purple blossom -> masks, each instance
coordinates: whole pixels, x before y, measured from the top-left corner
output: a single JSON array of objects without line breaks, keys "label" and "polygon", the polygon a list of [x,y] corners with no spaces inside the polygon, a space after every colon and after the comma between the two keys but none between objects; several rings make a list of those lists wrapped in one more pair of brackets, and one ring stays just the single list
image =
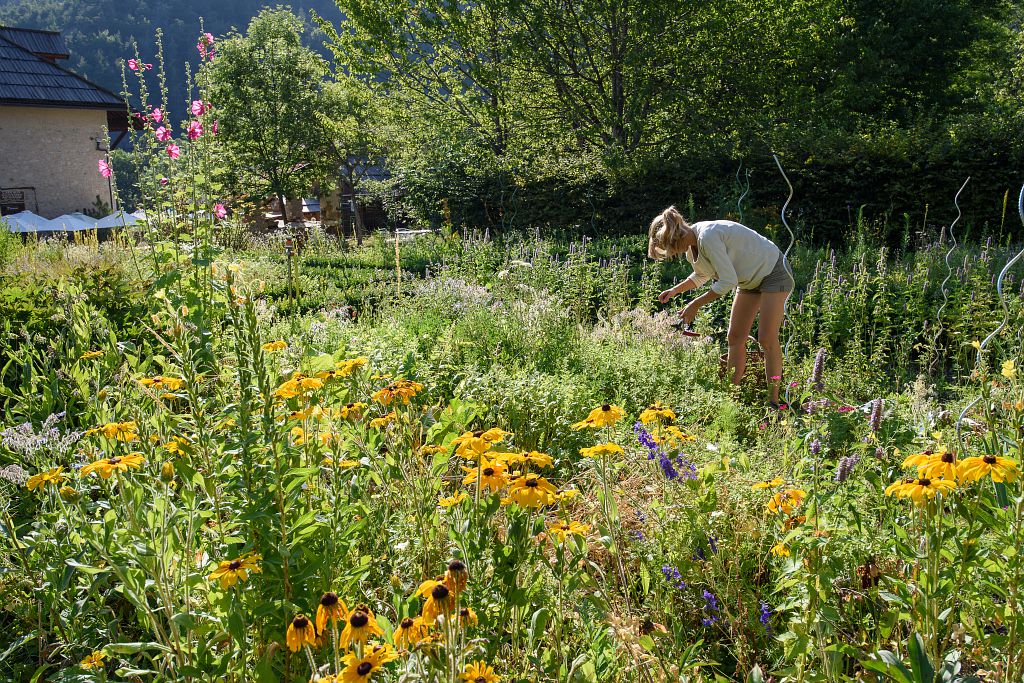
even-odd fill
[{"label": "purple blossom", "polygon": [[873,401],[869,421],[869,427],[872,432],[877,432],[880,428],[882,420],[884,404],[883,399],[878,398]]},{"label": "purple blossom", "polygon": [[679,569],[670,565],[663,565],[661,570],[665,579],[668,584],[677,590],[681,591],[685,589],[687,584],[685,582]]},{"label": "purple blossom", "polygon": [[815,438],[810,444],[810,451],[812,455],[816,457],[820,454],[821,450],[821,443],[819,439]]},{"label": "purple blossom", "polygon": [[759,621],[765,628],[767,634],[771,634],[770,618],[772,614],[772,607],[767,603],[761,601],[760,608]]},{"label": "purple blossom", "polygon": [[710,626],[718,621],[719,604],[715,595],[709,591],[705,589],[703,595],[705,616],[702,620],[702,625],[706,627]]},{"label": "purple blossom", "polygon": [[708,535],[708,542],[710,549],[713,554],[717,554],[718,550],[716,539],[713,535]]},{"label": "purple blossom", "polygon": [[815,390],[820,391],[824,389],[823,373],[826,356],[826,351],[822,348],[817,351],[810,381],[811,385]]},{"label": "purple blossom", "polygon": [[838,463],[836,470],[835,481],[841,483],[847,480],[855,467],[861,459],[859,455],[851,455],[841,458]]},{"label": "purple blossom", "polygon": [[639,421],[634,424],[634,431],[640,444],[648,450],[648,460],[657,459],[665,477],[671,481],[680,480],[693,480],[697,478],[696,466],[682,454],[676,456],[674,460],[666,453]]}]

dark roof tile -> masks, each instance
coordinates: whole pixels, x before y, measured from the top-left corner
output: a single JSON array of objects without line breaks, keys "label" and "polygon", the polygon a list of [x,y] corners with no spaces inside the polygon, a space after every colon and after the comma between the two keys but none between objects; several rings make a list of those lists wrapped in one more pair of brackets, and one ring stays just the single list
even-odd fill
[{"label": "dark roof tile", "polygon": [[42,55],[66,59],[70,56],[63,37],[59,32],[34,29],[0,26],[0,37],[5,39],[37,55]]},{"label": "dark roof tile", "polygon": [[0,34],[0,104],[11,104],[45,106],[57,106],[118,109],[125,107],[123,100],[112,92],[92,83],[78,75],[40,57]]}]

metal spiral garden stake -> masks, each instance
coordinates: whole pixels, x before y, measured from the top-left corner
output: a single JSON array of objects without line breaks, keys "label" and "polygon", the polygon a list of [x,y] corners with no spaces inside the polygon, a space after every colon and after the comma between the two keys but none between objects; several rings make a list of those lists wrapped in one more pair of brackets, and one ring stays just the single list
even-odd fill
[{"label": "metal spiral garden stake", "polygon": [[947,275],[942,282],[941,289],[943,300],[936,313],[936,326],[933,338],[933,349],[934,355],[928,367],[928,374],[933,375],[934,367],[939,357],[937,350],[939,338],[944,330],[942,315],[948,303],[948,295],[947,284],[954,272],[950,262],[950,258],[958,245],[955,235],[954,228],[963,215],[959,203],[959,198],[970,180],[969,175],[954,197],[954,204],[958,212],[957,216],[949,226],[951,245],[945,256],[944,260],[947,267]]},{"label": "metal spiral garden stake", "polygon": [[743,169],[742,159],[736,173],[736,178],[737,186],[743,190],[739,197],[737,203],[737,210],[740,223],[743,223],[744,218],[742,205],[745,198],[750,190],[750,177],[751,173],[749,169],[745,169],[745,187],[740,181],[740,173]]},{"label": "metal spiral garden stake", "polygon": [[[988,344],[1006,328],[1009,323],[1010,310],[1006,301],[1003,287],[1005,278],[1008,273],[1024,256],[1024,247],[1005,264],[996,281],[996,289],[1000,304],[1003,310],[1004,316],[998,327],[994,330],[982,341],[977,350],[976,365],[980,373],[984,360],[984,353]],[[963,420],[969,411],[980,402],[983,396],[979,395],[961,411],[956,423],[956,437],[961,450],[965,447],[961,434]],[[1018,210],[1022,223],[1024,223],[1024,185],[1022,187],[1018,202]]]},{"label": "metal spiral garden stake", "polygon": [[[777,166],[789,189],[789,195],[781,210],[781,220],[788,232],[790,237],[789,244],[783,253],[784,263],[788,263],[788,256],[795,243],[795,235],[786,218],[786,213],[789,205],[794,195],[794,189],[789,179],[782,166],[778,156],[773,153],[773,158]],[[790,334],[787,339],[783,352],[784,358],[789,360],[789,349],[792,338]],[[788,309],[788,298],[784,306],[784,326],[790,323]],[[792,265],[787,271],[793,283],[794,290],[796,285],[792,270]]]}]

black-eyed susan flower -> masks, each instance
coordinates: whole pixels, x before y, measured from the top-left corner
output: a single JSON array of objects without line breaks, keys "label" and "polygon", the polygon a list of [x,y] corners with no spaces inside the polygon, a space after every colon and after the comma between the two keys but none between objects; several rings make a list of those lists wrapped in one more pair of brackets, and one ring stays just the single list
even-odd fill
[{"label": "black-eyed susan flower", "polygon": [[770,553],[775,556],[780,557],[787,557],[791,555],[789,548],[782,542],[778,542],[770,548]]},{"label": "black-eyed susan flower", "polygon": [[438,445],[422,445],[418,451],[421,456],[426,457],[430,457],[439,453],[446,453],[448,449],[444,446]]},{"label": "black-eyed susan flower", "polygon": [[443,581],[446,586],[454,593],[458,594],[464,591],[468,582],[468,570],[464,562],[458,559],[454,559],[448,564]]},{"label": "black-eyed susan flower", "polygon": [[478,625],[478,617],[474,610],[468,607],[461,607],[459,613],[459,622],[461,627],[464,628],[474,627]]},{"label": "black-eyed susan flower", "polygon": [[321,465],[328,468],[347,469],[359,466],[360,464],[359,460],[347,459],[336,460],[330,456],[324,456],[322,459]]},{"label": "black-eyed susan flower", "polygon": [[916,505],[921,505],[934,498],[939,494],[943,494],[957,487],[953,480],[921,478],[894,482],[885,490],[885,494],[899,498],[910,498]]},{"label": "black-eyed susan flower", "polygon": [[191,447],[191,441],[187,437],[178,435],[170,438],[167,443],[163,444],[163,448],[172,454],[179,455],[186,454]]},{"label": "black-eyed susan flower", "polygon": [[372,400],[387,406],[391,405],[394,401],[400,401],[404,404],[408,404],[411,398],[415,397],[424,388],[422,384],[408,379],[400,379],[393,382],[376,392],[371,396]]},{"label": "black-eyed susan flower", "polygon": [[1013,481],[1018,477],[1019,471],[1017,463],[1013,460],[999,456],[989,454],[984,456],[977,456],[966,458],[959,464],[958,475],[962,481],[975,481],[989,475],[995,483],[1008,483]]},{"label": "black-eyed susan flower", "polygon": [[500,677],[494,673],[493,668],[481,660],[476,662],[468,663],[461,675],[463,683],[499,683]]},{"label": "black-eyed susan flower", "polygon": [[43,489],[47,486],[52,486],[57,487],[67,479],[62,473],[63,467],[59,466],[48,471],[39,473],[28,478],[26,485],[30,491]]},{"label": "black-eyed susan flower", "polygon": [[672,446],[680,446],[688,442],[696,440],[696,437],[686,432],[674,425],[669,425],[664,427],[658,432],[652,435],[652,439],[657,443]]},{"label": "black-eyed susan flower", "polygon": [[561,501],[573,499],[579,495],[579,491],[575,489],[562,489],[557,491],[556,492],[555,497],[557,501]]},{"label": "black-eyed susan flower", "polygon": [[676,419],[675,413],[661,404],[660,402],[655,402],[640,413],[638,419],[643,424],[648,424],[652,422],[671,421]]},{"label": "black-eyed susan flower", "polygon": [[529,473],[512,482],[507,501],[515,503],[524,508],[534,508],[555,503],[557,493],[555,488],[545,479],[533,473]]},{"label": "black-eyed susan flower", "polygon": [[138,381],[143,386],[153,390],[178,391],[184,386],[184,379],[176,377],[158,375],[151,378],[143,378]]},{"label": "black-eyed susan flower", "polygon": [[958,463],[955,453],[942,449],[941,451],[932,455],[917,466],[919,478],[938,479],[946,479],[955,481],[957,479]]},{"label": "black-eyed susan flower", "polygon": [[124,422],[119,422],[107,423],[99,427],[87,430],[86,436],[98,433],[103,435],[105,438],[122,442],[130,442],[138,440],[137,425],[135,421],[128,421]]},{"label": "black-eyed susan flower", "polygon": [[805,515],[800,515],[796,516],[792,516],[786,519],[783,523],[783,528],[786,530],[791,530],[803,524],[807,519]]},{"label": "black-eyed susan flower", "polygon": [[560,543],[563,543],[567,537],[574,536],[585,537],[591,527],[576,521],[560,521],[549,525],[548,530],[549,535],[554,538]]},{"label": "black-eyed susan flower", "polygon": [[351,402],[346,404],[339,409],[339,414],[342,419],[351,420],[355,421],[361,419],[363,412],[367,407],[367,404],[362,402]]},{"label": "black-eyed susan flower", "polygon": [[357,370],[367,365],[368,363],[368,358],[364,357],[357,357],[359,358],[349,359],[336,363],[335,368],[336,375],[343,378],[351,375]]},{"label": "black-eyed susan flower", "polygon": [[81,668],[88,670],[103,668],[106,655],[101,649],[93,652],[82,660],[79,664]]},{"label": "black-eyed susan flower", "polygon": [[369,426],[374,429],[382,429],[396,421],[397,415],[393,410],[381,417],[375,418],[370,421]]},{"label": "black-eyed susan flower", "polygon": [[367,656],[375,661],[379,666],[398,659],[398,654],[392,646],[386,643],[371,643],[368,648]]},{"label": "black-eyed susan flower", "polygon": [[208,577],[208,581],[219,581],[221,589],[228,589],[240,581],[245,581],[250,573],[257,573],[261,571],[259,563],[262,558],[259,554],[249,553],[238,558],[219,562],[218,566]]},{"label": "black-eyed susan flower", "polygon": [[79,361],[83,361],[95,359],[103,356],[105,351],[99,350],[93,350],[84,353],[79,357]]},{"label": "black-eyed susan flower", "polygon": [[330,591],[323,594],[318,604],[316,618],[316,628],[318,632],[324,633],[329,621],[334,625],[342,621],[346,620],[348,613],[347,607],[334,591]]},{"label": "black-eyed susan flower", "polygon": [[494,445],[512,434],[498,428],[492,428],[487,430],[480,430],[464,433],[452,440],[448,446],[455,448],[455,454],[460,457],[474,460],[484,453],[491,449]]},{"label": "black-eyed susan flower", "polygon": [[417,590],[416,594],[425,599],[422,611],[423,623],[430,627],[435,624],[440,615],[450,615],[454,610],[456,601],[455,595],[443,581],[437,580],[428,580],[423,582]]},{"label": "black-eyed susan flower", "polygon": [[620,446],[613,443],[605,443],[583,448],[579,451],[582,456],[597,459],[614,456],[624,456],[624,449]]},{"label": "black-eyed susan flower", "polygon": [[759,481],[751,486],[752,490],[763,490],[775,488],[784,484],[786,480],[778,477],[770,480]]},{"label": "black-eyed susan flower", "polygon": [[306,616],[301,614],[294,617],[288,627],[286,634],[286,643],[290,651],[297,652],[305,645],[315,645],[316,635],[314,625]]},{"label": "black-eyed susan flower", "polygon": [[767,507],[773,513],[781,513],[789,515],[794,510],[801,505],[806,496],[806,492],[800,489],[788,489],[774,494]]},{"label": "black-eyed susan flower", "polygon": [[60,488],[59,493],[63,501],[71,503],[78,501],[80,497],[80,493],[75,489],[66,485]]},{"label": "black-eyed susan flower", "polygon": [[346,648],[355,643],[366,643],[371,636],[382,636],[383,632],[369,607],[365,604],[361,604],[349,612],[345,621],[345,626],[340,637],[341,647]]},{"label": "black-eyed susan flower", "polygon": [[438,504],[442,507],[446,508],[455,506],[467,499],[468,497],[466,493],[460,491],[448,497],[443,497],[439,499]]},{"label": "black-eyed susan flower", "polygon": [[276,340],[262,345],[261,349],[266,352],[270,353],[274,353],[282,351],[288,348],[288,344],[283,340]]},{"label": "black-eyed susan flower", "polygon": [[523,454],[523,462],[540,468],[548,468],[553,467],[554,463],[553,459],[550,455],[536,451],[530,451]]},{"label": "black-eyed susan flower", "polygon": [[579,430],[589,428],[601,428],[613,425],[625,415],[624,410],[617,406],[609,404],[603,404],[590,412],[587,418],[582,421],[572,425],[572,429]]},{"label": "black-eyed susan flower", "polygon": [[424,622],[422,617],[405,617],[400,623],[393,633],[393,639],[396,647],[401,648],[410,649],[416,645],[428,635],[429,629]]},{"label": "black-eyed susan flower", "polygon": [[85,476],[94,472],[104,479],[108,479],[115,473],[121,473],[126,472],[130,469],[138,469],[145,460],[141,453],[135,452],[122,456],[115,456],[98,460],[82,467],[80,471],[80,476]]},{"label": "black-eyed susan flower", "polygon": [[463,485],[479,485],[481,490],[488,489],[496,493],[507,485],[507,480],[505,472],[505,465],[499,462],[482,459],[478,466],[462,466],[466,474],[463,480]]},{"label": "black-eyed susan flower", "polygon": [[371,680],[372,674],[381,666],[376,659],[368,653],[361,657],[357,657],[355,653],[347,653],[343,659],[344,667],[338,679],[344,683],[364,683]]}]

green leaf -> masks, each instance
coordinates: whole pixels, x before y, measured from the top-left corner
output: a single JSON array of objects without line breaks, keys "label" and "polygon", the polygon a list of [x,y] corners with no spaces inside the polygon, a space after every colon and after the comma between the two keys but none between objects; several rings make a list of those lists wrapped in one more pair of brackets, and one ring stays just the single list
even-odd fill
[{"label": "green leaf", "polygon": [[908,640],[908,648],[910,659],[911,667],[917,683],[933,683],[935,676],[935,670],[926,653],[926,649],[923,639],[919,633],[914,633]]}]

